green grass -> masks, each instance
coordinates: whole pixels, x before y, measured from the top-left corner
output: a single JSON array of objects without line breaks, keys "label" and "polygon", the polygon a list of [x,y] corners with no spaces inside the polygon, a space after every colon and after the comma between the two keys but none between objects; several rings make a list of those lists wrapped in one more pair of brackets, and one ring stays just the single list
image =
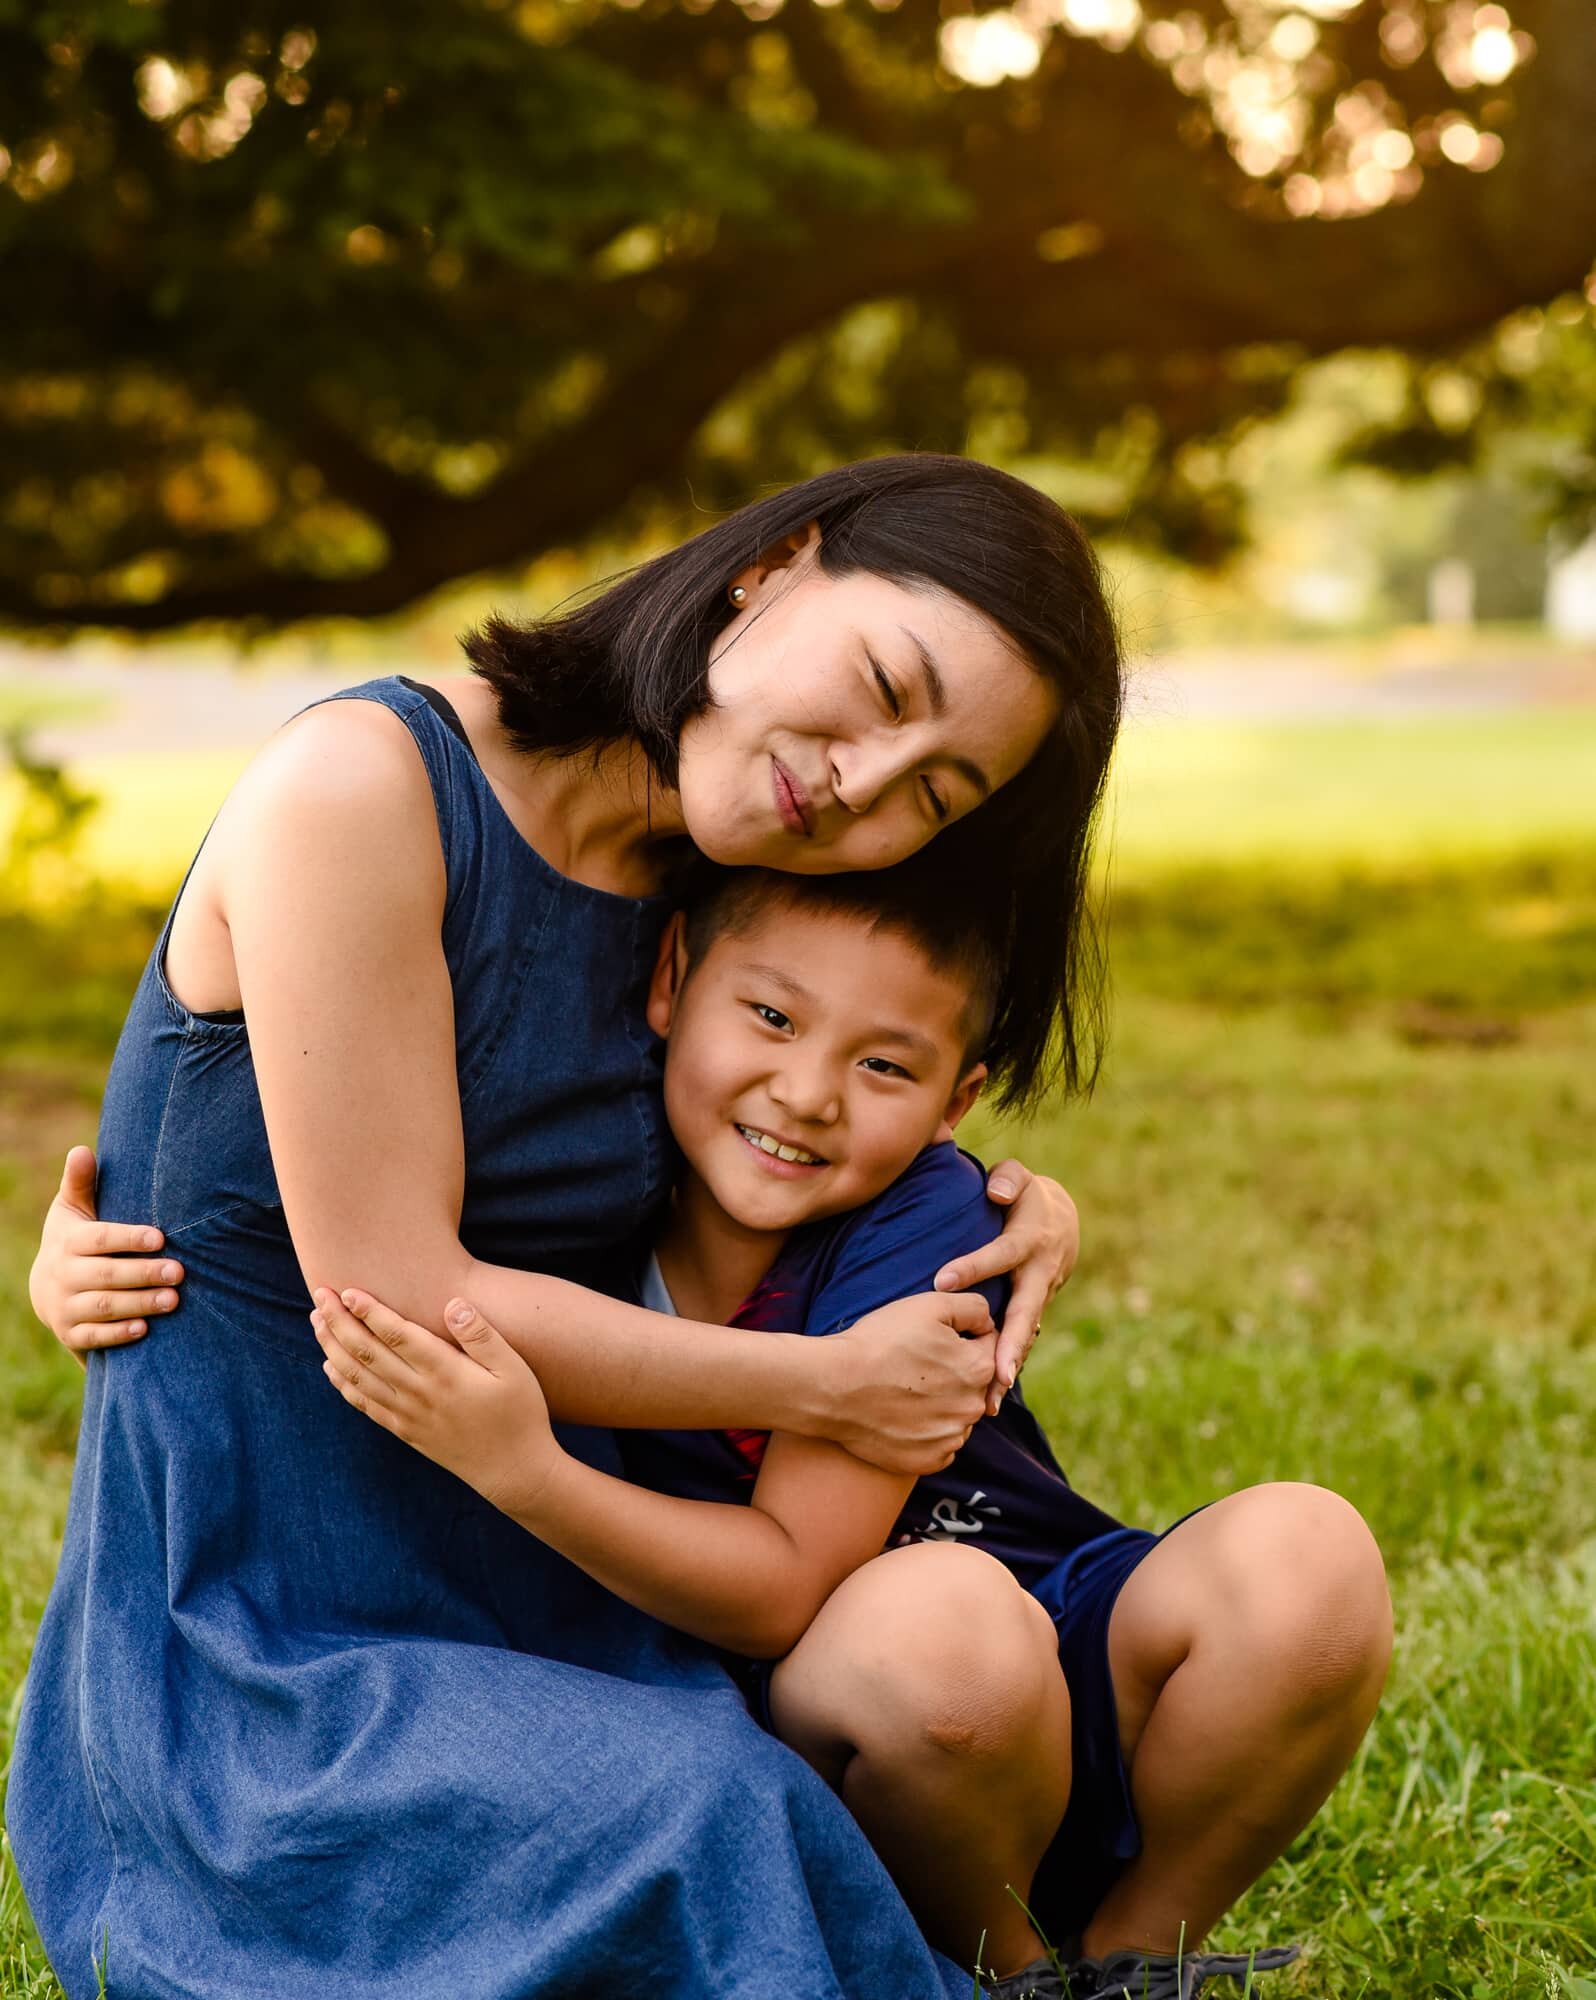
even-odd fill
[{"label": "green grass", "polygon": [[1117,782],[1116,847],[1125,867],[1176,865],[1194,858],[1253,865],[1266,856],[1296,864],[1352,859],[1382,868],[1445,857],[1514,854],[1528,847],[1583,843],[1592,831],[1591,772],[1596,766],[1596,707],[1308,722],[1179,721],[1178,681],[1164,694],[1155,680],[1149,695],[1150,718],[1133,722],[1122,741]]},{"label": "green grass", "polygon": [[[1497,786],[1515,791],[1523,834],[1510,839],[1506,809],[1481,842],[1475,795],[1433,775],[1485,769],[1487,734],[1413,723],[1401,764],[1434,780],[1382,853],[1324,804],[1353,751],[1331,731],[1274,730],[1267,784],[1227,791],[1220,736],[1168,728],[1141,775],[1122,808],[1113,942],[1118,978],[1115,1048],[1098,1096],[1018,1134],[975,1133],[1061,1175],[1082,1204],[1086,1253],[1025,1379],[1078,1485],[1125,1517],[1157,1526],[1216,1494],[1263,1479],[1304,1477],[1339,1488],[1361,1507],[1386,1549],[1400,1631],[1389,1695],[1352,1771],[1315,1824],[1225,1924],[1220,1946],[1307,1937],[1308,1960],[1264,1986],[1286,2000],[1596,2000],[1596,1145],[1596,843],[1570,839],[1579,752],[1596,769],[1596,722],[1502,730]],[[39,1210],[65,1143],[91,1131],[93,1098],[150,922],[111,900],[61,926],[34,916],[0,920],[0,1509],[12,1525],[0,1556],[0,1716],[22,1674],[59,1536],[78,1392],[78,1373],[27,1321],[23,1285]],[[56,2000],[7,1869],[0,1868],[0,1997]],[[1301,845],[1284,838],[1292,800],[1304,801]]]}]

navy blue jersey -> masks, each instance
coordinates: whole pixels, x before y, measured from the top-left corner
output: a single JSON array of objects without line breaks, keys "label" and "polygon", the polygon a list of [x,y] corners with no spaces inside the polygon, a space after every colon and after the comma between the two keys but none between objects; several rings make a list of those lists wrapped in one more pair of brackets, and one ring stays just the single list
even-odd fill
[{"label": "navy blue jersey", "polygon": [[[1004,1213],[986,1199],[984,1168],[951,1142],[928,1146],[891,1186],[863,1208],[796,1230],[759,1286],[731,1320],[734,1325],[819,1335],[841,1331],[884,1304],[933,1289],[934,1276],[949,1260],[984,1246],[1000,1232]],[[888,1547],[914,1541],[959,1541],[983,1548],[1003,1562],[1028,1588],[1075,1547],[1121,1525],[1070,1489],[1045,1437],[1016,1389],[1006,1397],[998,1417],[982,1419],[948,1468],[917,1482],[889,1538]],[[749,1498],[763,1454],[765,1433],[743,1431],[619,1432],[627,1474],[637,1483],[687,1498],[722,1502]],[[979,1287],[999,1322],[1006,1302],[1006,1280]]]}]

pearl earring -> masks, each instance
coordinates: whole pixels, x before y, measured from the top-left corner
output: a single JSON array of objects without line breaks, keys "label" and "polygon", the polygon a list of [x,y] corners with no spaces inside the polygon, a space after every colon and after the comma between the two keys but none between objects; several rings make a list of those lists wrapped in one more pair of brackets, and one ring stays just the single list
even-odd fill
[{"label": "pearl earring", "polygon": [[732,585],[729,591],[730,600],[734,606],[740,608],[746,603],[748,594],[744,586],[738,585]]}]

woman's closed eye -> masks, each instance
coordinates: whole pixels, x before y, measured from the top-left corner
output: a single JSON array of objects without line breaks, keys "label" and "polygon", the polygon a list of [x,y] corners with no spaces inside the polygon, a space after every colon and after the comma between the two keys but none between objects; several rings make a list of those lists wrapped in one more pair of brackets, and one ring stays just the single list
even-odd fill
[{"label": "woman's closed eye", "polygon": [[951,809],[947,801],[937,790],[929,779],[922,779],[922,784],[929,803],[938,821],[943,823],[948,817]]},{"label": "woman's closed eye", "polygon": [[895,721],[900,719],[903,711],[903,701],[897,686],[873,656],[869,656],[873,675],[889,717]]}]

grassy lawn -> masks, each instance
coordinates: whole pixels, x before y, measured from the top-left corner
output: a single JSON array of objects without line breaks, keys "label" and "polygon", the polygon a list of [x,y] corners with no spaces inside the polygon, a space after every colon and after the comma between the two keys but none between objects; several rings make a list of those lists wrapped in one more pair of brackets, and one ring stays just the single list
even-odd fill
[{"label": "grassy lawn", "polygon": [[[1120,782],[1115,869],[1116,1045],[1098,1096],[1017,1134],[982,1133],[1064,1178],[1081,1201],[1087,1250],[1026,1381],[1078,1486],[1127,1518],[1158,1526],[1201,1501],[1260,1479],[1315,1479],[1359,1504],[1387,1550],[1400,1639],[1388,1700],[1353,1770],[1318,1821],[1228,1923],[1220,1944],[1310,1939],[1309,1958],[1266,1988],[1283,1996],[1596,2000],[1596,1154],[1596,811],[1596,710],[1578,714],[1292,728],[1158,723],[1135,736]],[[9,1530],[0,1558],[0,1723],[20,1678],[51,1571],[69,1472],[79,1377],[28,1320],[23,1283],[39,1214],[65,1144],[91,1133],[95,1092],[147,937],[149,917],[114,901],[56,924],[0,916],[0,1492]],[[0,1869],[0,1996],[55,1996],[7,1870]],[[213,799],[166,788],[166,826],[200,827]]]}]

